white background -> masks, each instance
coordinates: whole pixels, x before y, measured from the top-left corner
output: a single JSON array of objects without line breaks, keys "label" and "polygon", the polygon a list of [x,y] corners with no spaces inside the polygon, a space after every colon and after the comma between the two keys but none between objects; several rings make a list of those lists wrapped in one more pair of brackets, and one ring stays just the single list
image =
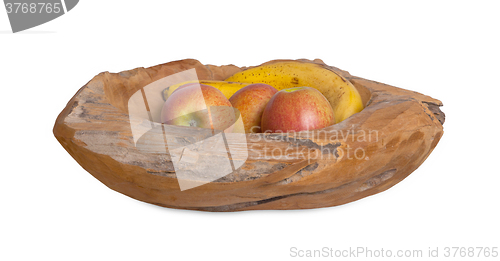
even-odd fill
[{"label": "white background", "polygon": [[[307,259],[293,256],[292,246],[299,250],[313,250],[325,247],[341,250],[364,247],[374,250],[424,250],[422,260],[428,259],[428,250],[439,247],[439,260],[443,259],[444,247],[499,247],[499,193],[497,106],[500,67],[499,8],[495,1],[454,2],[436,1],[283,1],[95,1],[82,1],[69,13],[53,21],[20,33],[12,34],[6,13],[0,8],[0,75],[2,128],[0,198],[0,260],[208,260],[264,260]],[[443,101],[446,115],[445,134],[429,158],[406,179],[387,191],[343,206],[301,211],[262,211],[227,213],[209,213],[162,208],[137,201],[109,189],[80,167],[55,139],[52,130],[56,117],[75,93],[95,75],[104,71],[117,72],[138,67],[146,67],[184,58],[195,58],[206,64],[248,66],[279,58],[319,58],[354,75],[423,93]],[[479,260],[483,258],[463,258],[457,260]],[[333,257],[312,259],[342,259]]]}]

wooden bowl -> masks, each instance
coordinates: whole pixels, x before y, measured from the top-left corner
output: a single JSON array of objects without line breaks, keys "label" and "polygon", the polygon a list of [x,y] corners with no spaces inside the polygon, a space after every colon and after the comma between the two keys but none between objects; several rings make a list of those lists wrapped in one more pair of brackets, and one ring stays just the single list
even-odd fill
[{"label": "wooden bowl", "polygon": [[[334,206],[347,203],[386,190],[402,180],[415,170],[429,155],[443,135],[444,114],[439,109],[440,101],[419,93],[352,76],[348,72],[326,65],[320,60],[298,60],[302,62],[314,62],[339,73],[353,84],[361,95],[365,106],[364,110],[335,125],[319,130],[290,134],[246,134],[248,159],[235,171],[212,182],[186,190],[181,191],[168,150],[154,149],[147,151],[139,145],[149,143],[149,148],[154,147],[155,135],[144,135],[146,139],[134,140],[129,112],[129,100],[144,87],[168,76],[194,68],[200,80],[222,80],[244,69],[233,65],[222,66],[204,65],[196,60],[188,59],[163,64],[148,68],[139,68],[118,73],[101,72],[78,91],[57,118],[53,131],[58,141],[82,167],[110,188],[138,200],[165,207],[206,211],[236,211],[266,209],[304,209]],[[169,125],[167,131],[179,135],[179,139],[188,143],[203,140],[211,130],[173,126]]]}]

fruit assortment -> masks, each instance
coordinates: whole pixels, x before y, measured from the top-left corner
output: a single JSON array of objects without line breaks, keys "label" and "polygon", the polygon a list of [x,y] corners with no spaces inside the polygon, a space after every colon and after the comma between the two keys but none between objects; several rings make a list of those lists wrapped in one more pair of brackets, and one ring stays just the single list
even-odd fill
[{"label": "fruit assortment", "polygon": [[342,121],[363,109],[361,97],[356,88],[348,81],[337,73],[315,63],[309,63],[293,61],[282,61],[269,64],[265,64],[239,72],[222,81],[211,81],[205,80],[184,82],[167,87],[162,93],[165,101],[161,114],[162,123],[214,129],[227,131],[237,119],[239,113],[243,121],[244,129],[233,128],[232,132],[248,133],[267,132],[287,132],[320,129]]}]

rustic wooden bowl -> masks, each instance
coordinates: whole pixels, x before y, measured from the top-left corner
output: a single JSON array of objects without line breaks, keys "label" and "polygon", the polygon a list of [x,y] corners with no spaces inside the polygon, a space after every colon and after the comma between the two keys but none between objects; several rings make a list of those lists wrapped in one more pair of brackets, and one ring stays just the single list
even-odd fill
[{"label": "rustic wooden bowl", "polygon": [[[302,62],[313,62],[337,72],[353,83],[360,93],[366,109],[339,123],[321,130],[292,134],[247,134],[248,160],[234,172],[215,181],[188,190],[180,191],[169,152],[146,152],[136,146],[132,135],[127,107],[129,98],[143,87],[169,75],[194,68],[200,80],[222,80],[244,69],[233,65],[222,66],[204,65],[196,60],[188,59],[168,63],[148,68],[139,68],[118,73],[101,72],[78,91],[57,118],[54,128],[56,138],[74,159],[86,170],[108,187],[135,199],[165,207],[207,211],[236,211],[266,209],[304,209],[334,206],[347,203],[385,190],[404,179],[426,159],[437,144],[443,134],[444,115],[438,107],[443,105],[439,100],[414,92],[353,76],[347,72],[324,64],[321,60],[298,60]],[[169,131],[177,132],[186,139],[197,140],[206,136],[206,130],[174,126]]]}]

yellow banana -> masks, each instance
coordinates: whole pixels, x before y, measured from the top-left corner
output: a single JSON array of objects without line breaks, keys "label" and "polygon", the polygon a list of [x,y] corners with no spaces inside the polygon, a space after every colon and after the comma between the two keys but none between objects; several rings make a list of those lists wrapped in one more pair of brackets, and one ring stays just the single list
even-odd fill
[{"label": "yellow banana", "polygon": [[303,86],[312,87],[318,90],[325,96],[332,106],[335,116],[336,123],[340,122],[363,109],[363,105],[360,94],[354,86],[347,80],[335,72],[327,68],[320,64],[308,62],[294,61],[277,61],[268,63],[239,72],[229,77],[224,81],[254,83],[264,83],[272,86],[279,90],[294,87],[299,87]]},{"label": "yellow banana", "polygon": [[165,89],[164,89],[162,94],[165,101],[176,89],[183,85],[190,83],[198,83],[212,86],[218,89],[222,92],[225,97],[229,99],[235,92],[244,87],[250,84],[251,83],[234,82],[220,81],[206,80],[202,80],[198,81],[192,80],[194,81],[188,81],[173,85],[170,86]]}]

